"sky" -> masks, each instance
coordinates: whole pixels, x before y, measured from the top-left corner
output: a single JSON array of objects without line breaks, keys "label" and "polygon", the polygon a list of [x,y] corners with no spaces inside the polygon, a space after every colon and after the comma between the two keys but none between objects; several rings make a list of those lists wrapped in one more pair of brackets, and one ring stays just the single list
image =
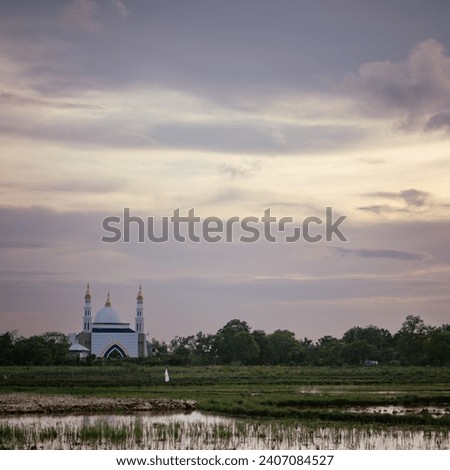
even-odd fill
[{"label": "sky", "polygon": [[[107,291],[122,321],[134,323],[136,296],[141,283],[144,296],[145,328],[150,338],[168,341],[176,336],[215,332],[235,317],[269,333],[281,328],[314,340],[326,335],[340,336],[351,327],[375,325],[396,333],[407,315],[419,315],[429,326],[450,323],[450,33],[450,3],[445,0],[335,0],[229,0],[44,0],[38,1],[0,0],[0,333],[15,330],[23,337],[55,330],[68,333],[81,331],[86,283],[90,283],[94,313],[105,305]],[[265,209],[278,219],[289,216],[299,228],[306,217],[321,218],[323,225],[311,224],[313,234],[324,233],[327,206],[331,208],[347,241],[334,236],[329,240],[287,242],[275,228],[276,241],[241,242],[238,233],[231,241],[139,242],[135,222],[128,242],[105,243],[105,217],[124,217],[124,210],[161,230],[162,217],[172,217],[176,208],[183,217],[192,209],[201,218],[258,217],[260,230]]]}]

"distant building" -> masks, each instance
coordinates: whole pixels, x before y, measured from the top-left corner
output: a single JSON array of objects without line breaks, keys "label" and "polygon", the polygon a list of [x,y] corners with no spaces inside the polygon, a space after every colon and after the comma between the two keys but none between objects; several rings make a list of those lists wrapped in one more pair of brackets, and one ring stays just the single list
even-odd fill
[{"label": "distant building", "polygon": [[80,359],[86,359],[89,354],[89,350],[85,347],[80,344],[77,341],[72,344],[71,345],[69,349],[69,355],[72,357]]},{"label": "distant building", "polygon": [[[109,292],[108,293],[105,306],[99,310],[93,319],[91,313],[91,295],[88,283],[84,300],[83,331],[77,334],[76,338],[71,347],[74,355],[79,353],[80,357],[90,354],[103,358],[122,357],[142,358],[147,356],[149,347],[144,330],[143,303],[143,295],[140,285],[137,300],[135,322],[135,329],[130,328],[130,323],[121,322],[117,313],[112,307]],[[84,352],[81,348],[85,348]]]},{"label": "distant building", "polygon": [[365,360],[364,365],[367,366],[374,366],[378,365],[378,361],[374,360]]}]

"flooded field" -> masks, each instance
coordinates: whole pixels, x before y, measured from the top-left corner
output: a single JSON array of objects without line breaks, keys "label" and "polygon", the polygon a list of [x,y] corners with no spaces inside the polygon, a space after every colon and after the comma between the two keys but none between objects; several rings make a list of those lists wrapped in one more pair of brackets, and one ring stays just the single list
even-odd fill
[{"label": "flooded field", "polygon": [[346,408],[346,411],[357,413],[383,414],[400,415],[408,415],[412,414],[429,415],[435,418],[442,416],[448,416],[450,413],[450,409],[447,407],[439,407],[435,406],[431,407],[409,407],[390,405],[388,406],[378,406],[356,407],[352,407]]},{"label": "flooded field", "polygon": [[375,368],[353,367],[215,366],[171,367],[171,383],[161,383],[165,367],[120,362],[99,364],[88,367],[4,367],[0,372],[9,379],[0,392],[0,449],[230,449],[281,450],[310,449],[314,450],[355,449],[450,449],[450,368],[382,367]]},{"label": "flooded field", "polygon": [[450,448],[450,436],[448,430],[435,430],[429,431],[387,427],[354,426],[327,426],[298,423],[290,423],[241,420],[210,415],[197,412],[187,414],[155,415],[143,413],[131,415],[66,415],[62,416],[34,415],[25,415],[18,417],[0,417],[0,448],[5,449],[189,449],[270,449],[278,450],[303,449],[333,450],[338,449],[375,449],[398,450],[420,449],[429,450]]}]

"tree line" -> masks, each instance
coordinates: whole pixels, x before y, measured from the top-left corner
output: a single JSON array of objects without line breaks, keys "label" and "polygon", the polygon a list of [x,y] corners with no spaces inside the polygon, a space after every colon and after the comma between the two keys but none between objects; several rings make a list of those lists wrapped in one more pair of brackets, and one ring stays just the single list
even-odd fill
[{"label": "tree line", "polygon": [[391,334],[388,330],[371,325],[366,327],[352,327],[340,338],[327,335],[314,342],[307,338],[300,340],[296,338],[294,333],[288,330],[277,330],[269,334],[261,330],[252,330],[246,322],[236,319],[229,322],[214,335],[199,332],[196,336],[176,337],[167,344],[154,341],[153,346],[156,350],[155,360],[173,365],[222,364],[240,363],[246,365],[314,365],[312,366],[358,365],[373,361],[383,364],[412,365],[450,365],[450,324],[439,327],[427,326],[419,316],[409,315],[405,320],[397,333]]},{"label": "tree line", "polygon": [[[187,365],[239,364],[248,365],[301,365],[322,366],[359,365],[376,362],[380,364],[399,365],[434,365],[441,366],[450,364],[450,324],[445,324],[439,327],[426,325],[420,316],[408,315],[397,333],[391,334],[388,330],[371,325],[364,327],[353,326],[339,338],[327,335],[314,342],[307,338],[300,340],[290,330],[277,330],[269,334],[261,330],[252,330],[246,322],[236,319],[230,321],[214,334],[199,333],[185,337],[177,336],[168,343],[152,339],[152,355],[139,361],[150,364]],[[69,343],[67,336],[62,333],[52,332],[28,338],[18,337],[15,332],[8,332],[0,336],[0,365],[55,364],[63,364],[74,360],[68,355]],[[88,362],[96,359],[91,356]]]},{"label": "tree line", "polygon": [[27,338],[19,337],[15,331],[0,334],[0,365],[56,365],[65,364],[69,358],[69,350],[70,344],[67,335],[59,332],[48,332],[41,335],[37,335]]}]

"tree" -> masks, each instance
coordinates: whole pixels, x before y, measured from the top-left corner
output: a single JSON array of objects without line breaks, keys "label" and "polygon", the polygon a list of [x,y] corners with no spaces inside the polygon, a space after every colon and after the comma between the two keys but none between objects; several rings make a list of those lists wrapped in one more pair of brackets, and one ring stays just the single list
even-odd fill
[{"label": "tree", "polygon": [[256,360],[259,354],[259,347],[255,340],[251,334],[250,329],[246,322],[234,319],[230,321],[221,329],[217,332],[214,343],[214,348],[216,356],[219,362],[226,364],[233,362],[240,362],[243,364],[250,364]]},{"label": "tree", "polygon": [[193,342],[194,336],[182,337],[177,336],[170,342],[169,347],[170,352],[169,363],[172,365],[185,365],[189,364],[191,355],[193,348]]},{"label": "tree", "polygon": [[0,356],[0,363],[5,364],[17,364],[24,365],[26,364],[39,365],[62,364],[68,361],[68,353],[70,344],[66,335],[59,332],[48,332],[41,335],[37,335],[26,338],[16,336],[16,332],[8,332],[0,336],[0,349],[2,352]]},{"label": "tree", "polygon": [[450,325],[444,325],[440,328],[438,328],[430,332],[424,342],[424,351],[427,364],[438,365],[450,365]]},{"label": "tree", "polygon": [[1,350],[0,359],[0,365],[9,365],[14,363],[14,352],[15,344],[17,341],[17,334],[16,330],[11,332],[7,332],[0,336],[0,352]]},{"label": "tree", "polygon": [[394,338],[396,350],[399,356],[401,363],[406,365],[415,364],[419,365],[425,363],[424,345],[426,337],[430,333],[432,329],[426,326],[420,316],[408,315],[403,323],[401,328]]},{"label": "tree", "polygon": [[163,341],[159,341],[154,338],[151,341],[152,348],[155,359],[158,361],[164,362],[168,355],[168,345]]},{"label": "tree", "polygon": [[345,363],[353,365],[363,364],[365,360],[378,360],[380,357],[380,352],[374,345],[370,344],[367,340],[363,339],[359,339],[345,344],[343,347],[342,353],[342,357]]},{"label": "tree", "polygon": [[259,352],[258,356],[255,360],[255,364],[259,364],[261,365],[270,363],[270,346],[268,336],[263,330],[253,330],[252,335],[259,348]]},{"label": "tree", "polygon": [[408,315],[405,320],[402,324],[401,328],[399,331],[400,334],[423,334],[427,333],[429,329],[421,318],[420,316]]},{"label": "tree", "polygon": [[270,364],[281,364],[300,363],[304,356],[300,342],[295,338],[295,334],[293,332],[286,330],[276,330],[275,332],[268,336],[270,356]]},{"label": "tree", "polygon": [[51,363],[52,355],[46,341],[42,336],[32,336],[28,338],[20,338],[18,341],[15,349],[16,363],[20,365],[50,365]]},{"label": "tree", "polygon": [[48,332],[41,335],[46,344],[50,357],[50,364],[62,364],[66,362],[68,358],[68,354],[70,343],[66,335],[62,333],[58,332]]},{"label": "tree", "polygon": [[195,337],[195,345],[194,349],[193,362],[197,364],[214,364],[214,346],[215,336],[211,334],[205,334],[200,331]]},{"label": "tree", "polygon": [[318,365],[342,365],[342,360],[343,342],[337,338],[327,335],[318,340],[315,352],[316,356],[316,360]]},{"label": "tree", "polygon": [[348,331],[344,333],[343,338],[342,338],[344,342],[349,343],[358,340],[365,340],[369,343],[381,350],[392,340],[392,336],[388,330],[371,325],[365,327],[351,327]]},{"label": "tree", "polygon": [[392,335],[388,330],[379,328],[370,324],[368,327],[353,327],[346,332],[344,334],[342,339],[346,344],[344,348],[344,358],[345,362],[354,364],[359,362],[354,362],[354,357],[350,358],[355,355],[358,347],[363,355],[363,343],[356,345],[352,348],[349,347],[352,343],[357,342],[365,341],[368,346],[366,349],[366,355],[365,359],[370,359],[387,362],[393,359],[394,353],[392,342]]}]

